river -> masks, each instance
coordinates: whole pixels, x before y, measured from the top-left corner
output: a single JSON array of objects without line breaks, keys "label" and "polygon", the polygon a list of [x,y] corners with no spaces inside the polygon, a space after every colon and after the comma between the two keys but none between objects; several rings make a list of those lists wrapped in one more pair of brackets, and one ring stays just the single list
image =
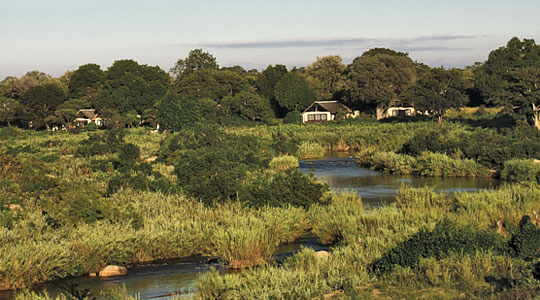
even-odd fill
[{"label": "river", "polygon": [[388,204],[394,201],[394,198],[402,185],[406,185],[414,187],[423,187],[425,186],[434,187],[436,192],[443,192],[452,193],[466,191],[475,191],[498,187],[500,183],[498,180],[490,178],[437,178],[387,174],[356,166],[354,158],[348,157],[332,157],[316,160],[305,160],[300,162],[299,170],[305,173],[313,172],[319,180],[326,183],[335,191],[351,191],[360,195],[364,203],[374,207]]},{"label": "river", "polygon": [[[403,184],[417,187],[432,186],[439,192],[474,191],[498,186],[498,181],[484,178],[427,178],[385,174],[356,166],[353,158],[344,157],[338,158],[333,157],[316,160],[301,160],[299,170],[306,173],[314,172],[318,179],[326,183],[335,191],[350,190],[361,195],[363,202],[373,207],[383,205],[392,202],[396,193]],[[96,278],[86,277],[72,278],[38,286],[34,289],[39,292],[46,291],[53,297],[62,291],[58,285],[73,284],[78,284],[80,289],[88,289],[94,297],[99,296],[101,291],[125,286],[129,294],[140,294],[142,299],[166,299],[172,293],[188,295],[193,291],[195,281],[198,275],[207,271],[212,267],[223,272],[228,272],[222,264],[206,264],[204,257],[192,257],[188,258],[131,266],[127,276],[110,278]],[[293,255],[302,246],[320,250],[326,248],[316,243],[315,238],[307,238],[288,245],[281,246],[273,259],[278,260]],[[0,292],[0,300],[11,300],[14,296],[14,292]]]}]

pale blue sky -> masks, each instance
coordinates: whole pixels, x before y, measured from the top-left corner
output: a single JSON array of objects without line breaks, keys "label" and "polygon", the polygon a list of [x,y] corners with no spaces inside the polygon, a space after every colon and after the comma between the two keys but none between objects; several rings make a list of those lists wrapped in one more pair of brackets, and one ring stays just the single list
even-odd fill
[{"label": "pale blue sky", "polygon": [[540,0],[458,0],[448,1],[424,0],[388,0],[368,1],[336,0],[332,1],[312,0],[281,0],[265,1],[229,0],[225,1],[209,0],[192,1],[154,0],[95,0],[91,1],[69,0],[0,0],[0,80],[9,75],[19,76],[28,71],[36,69],[56,76],[89,62],[99,63],[105,70],[115,59],[132,58],[143,64],[158,65],[168,72],[178,58],[185,57],[190,49],[202,47],[216,56],[221,66],[240,64],[246,68],[263,68],[270,64],[282,63],[290,66],[304,66],[315,60],[317,56],[339,54],[348,62],[371,47],[385,47],[408,52],[413,59],[434,66],[462,67],[486,59],[489,51],[504,45],[511,37],[532,38],[540,42]]}]

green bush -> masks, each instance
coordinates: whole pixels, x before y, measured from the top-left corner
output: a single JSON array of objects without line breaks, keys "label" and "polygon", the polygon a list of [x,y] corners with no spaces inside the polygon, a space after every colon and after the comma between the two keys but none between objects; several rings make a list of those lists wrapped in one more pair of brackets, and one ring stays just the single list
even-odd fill
[{"label": "green bush", "polygon": [[505,162],[502,170],[501,171],[501,178],[505,180],[513,181],[518,182],[536,182],[540,183],[540,164],[537,164],[530,160],[513,159]]},{"label": "green bush", "polygon": [[276,171],[282,171],[290,169],[295,169],[299,167],[299,162],[297,157],[289,155],[284,155],[282,156],[274,157],[269,164],[270,168]]},{"label": "green bush", "polygon": [[469,159],[458,159],[450,157],[446,154],[427,152],[423,152],[418,156],[414,156],[403,154],[399,154],[392,152],[384,152],[367,149],[356,154],[356,162],[361,165],[369,167],[370,169],[392,174],[416,175],[430,177],[487,177],[492,176],[486,167],[480,165],[474,161]]},{"label": "green bush", "polygon": [[511,252],[514,256],[522,258],[528,260],[534,260],[540,257],[540,229],[539,225],[532,223],[529,216],[525,215],[520,222],[517,231],[513,234],[509,244]]},{"label": "green bush", "polygon": [[139,147],[131,143],[128,143],[121,145],[119,149],[118,158],[121,164],[128,165],[134,164],[139,158],[140,156],[140,151]]},{"label": "green bush", "polygon": [[87,157],[95,155],[101,155],[113,153],[118,151],[120,147],[124,144],[124,140],[125,132],[121,130],[109,130],[102,133],[95,133],[89,134],[88,139],[83,141],[79,142],[79,146],[76,151],[76,156],[83,157]]},{"label": "green bush", "polygon": [[283,124],[301,124],[302,122],[301,113],[298,111],[289,111],[285,116],[283,120]]},{"label": "green bush", "polygon": [[85,129],[88,131],[95,131],[99,128],[98,127],[94,122],[90,122],[89,124],[85,126]]},{"label": "green bush", "polygon": [[322,158],[324,155],[325,150],[322,146],[317,143],[303,142],[299,147],[297,151],[297,155],[303,159],[313,159]]},{"label": "green bush", "polygon": [[414,267],[419,263],[421,258],[433,257],[439,259],[446,257],[451,253],[462,253],[473,254],[479,251],[493,250],[501,252],[505,250],[505,239],[500,235],[480,230],[476,230],[470,227],[458,228],[452,223],[446,219],[436,224],[433,230],[422,229],[416,234],[399,244],[373,263],[373,270],[378,273],[385,274],[393,270],[395,266],[408,267]]},{"label": "green bush", "polygon": [[253,206],[262,206],[266,205],[275,206],[282,206],[291,205],[301,207],[308,207],[313,204],[318,203],[322,203],[326,200],[322,196],[330,190],[327,184],[317,182],[313,174],[307,175],[295,169],[289,169],[289,170],[272,173],[264,173],[258,176],[252,183],[247,186],[247,190],[244,196],[241,200],[245,201]]}]

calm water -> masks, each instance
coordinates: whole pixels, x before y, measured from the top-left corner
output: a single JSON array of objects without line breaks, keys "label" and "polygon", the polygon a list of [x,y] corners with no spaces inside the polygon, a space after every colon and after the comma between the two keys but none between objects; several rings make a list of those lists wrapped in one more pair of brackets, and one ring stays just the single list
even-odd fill
[{"label": "calm water", "polygon": [[345,157],[346,158],[326,158],[318,160],[307,160],[301,161],[299,169],[303,172],[308,173],[312,171],[322,181],[327,183],[333,190],[340,191],[348,190],[353,191],[361,195],[363,202],[375,206],[379,206],[392,202],[396,193],[403,184],[415,187],[433,186],[437,192],[446,192],[451,193],[463,191],[475,191],[483,189],[494,188],[499,185],[499,181],[491,178],[431,178],[403,175],[392,175],[374,171],[356,165],[354,159]]},{"label": "calm water", "polygon": [[[179,294],[188,297],[194,290],[194,285],[199,274],[209,271],[212,267],[222,272],[232,272],[226,269],[222,264],[205,264],[206,258],[200,257],[191,257],[183,259],[167,261],[157,263],[145,264],[129,267],[129,272],[127,276],[107,278],[87,277],[72,278],[42,285],[35,287],[34,291],[39,292],[47,291],[49,295],[54,296],[58,295],[61,291],[60,285],[75,283],[79,285],[79,289],[88,289],[93,297],[99,298],[100,292],[115,288],[122,288],[124,285],[129,294],[140,294],[142,299],[165,299],[170,298],[171,293]],[[291,256],[300,250],[300,247],[308,247],[317,251],[327,249],[327,248],[317,243],[315,238],[303,238],[293,243],[280,246],[277,252],[274,256],[274,260],[279,261]],[[10,300],[14,298],[14,293],[10,291],[0,292],[0,300]]]},{"label": "calm water", "polygon": [[[384,174],[356,166],[353,158],[327,158],[319,160],[306,160],[300,162],[300,170],[307,173],[313,171],[318,178],[327,183],[335,191],[350,190],[361,195],[364,203],[374,206],[379,206],[391,202],[402,184],[418,187],[427,186],[434,186],[436,191],[443,192],[472,191],[494,187],[498,186],[498,182],[490,179],[434,178],[426,178],[410,176],[401,176]],[[74,278],[60,281],[59,283],[77,283],[81,289],[89,289],[94,297],[99,296],[101,291],[125,286],[129,294],[140,294],[142,299],[166,299],[172,293],[188,295],[193,291],[196,278],[201,273],[209,271],[212,266],[221,272],[228,272],[221,264],[204,264],[205,259],[201,257],[193,257],[184,259],[130,267],[128,276],[104,279],[86,277]],[[282,246],[274,257],[278,261],[298,251],[303,246],[319,250],[324,249],[324,247],[316,243],[315,239],[302,239],[292,244]],[[61,290],[57,283],[51,283],[36,287],[36,291],[46,291],[53,296],[57,295]],[[14,297],[13,292],[0,292],[0,300],[8,300]]]}]

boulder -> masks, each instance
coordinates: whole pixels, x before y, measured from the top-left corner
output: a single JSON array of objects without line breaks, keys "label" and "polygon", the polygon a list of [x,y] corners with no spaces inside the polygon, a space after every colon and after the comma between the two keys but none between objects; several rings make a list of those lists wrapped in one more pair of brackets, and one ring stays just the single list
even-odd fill
[{"label": "boulder", "polygon": [[327,259],[329,257],[330,253],[327,251],[321,250],[323,251],[316,251],[315,253],[315,257],[318,259]]},{"label": "boulder", "polygon": [[121,266],[109,265],[102,269],[99,273],[99,277],[103,277],[122,276],[127,275],[128,272],[127,268]]}]

